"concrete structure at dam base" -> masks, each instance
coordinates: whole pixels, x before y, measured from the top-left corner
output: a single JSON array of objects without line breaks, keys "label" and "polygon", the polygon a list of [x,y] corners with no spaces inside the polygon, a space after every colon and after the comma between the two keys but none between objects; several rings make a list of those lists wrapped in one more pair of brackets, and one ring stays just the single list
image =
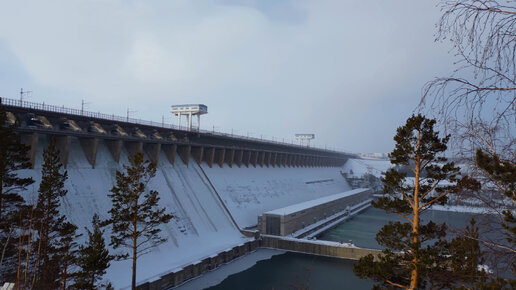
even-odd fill
[{"label": "concrete structure at dam base", "polygon": [[353,206],[370,198],[370,189],[357,189],[348,191],[296,204],[266,212],[259,219],[258,227],[261,233],[271,235],[287,236],[316,222],[338,213],[348,211]]}]

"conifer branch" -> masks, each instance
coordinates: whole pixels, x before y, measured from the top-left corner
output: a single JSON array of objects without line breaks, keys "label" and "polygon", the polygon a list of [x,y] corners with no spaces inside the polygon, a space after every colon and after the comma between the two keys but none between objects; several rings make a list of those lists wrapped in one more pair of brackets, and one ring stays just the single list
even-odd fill
[{"label": "conifer branch", "polygon": [[396,287],[404,289],[408,289],[408,287],[397,283],[395,283],[389,280],[386,280],[384,281],[391,285]]},{"label": "conifer branch", "polygon": [[436,202],[440,199],[447,195],[452,191],[450,190],[449,190],[444,193],[436,197],[430,201],[426,202],[426,203],[419,207],[419,209],[423,209],[423,208],[432,204]]}]

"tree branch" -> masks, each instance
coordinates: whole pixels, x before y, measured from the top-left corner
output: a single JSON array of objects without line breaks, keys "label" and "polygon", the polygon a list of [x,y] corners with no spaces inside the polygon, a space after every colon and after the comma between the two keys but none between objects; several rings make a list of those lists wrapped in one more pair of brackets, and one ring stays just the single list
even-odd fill
[{"label": "tree branch", "polygon": [[434,203],[438,200],[447,195],[452,191],[450,190],[449,190],[435,198],[419,207],[420,210],[424,208],[426,206],[430,205]]}]

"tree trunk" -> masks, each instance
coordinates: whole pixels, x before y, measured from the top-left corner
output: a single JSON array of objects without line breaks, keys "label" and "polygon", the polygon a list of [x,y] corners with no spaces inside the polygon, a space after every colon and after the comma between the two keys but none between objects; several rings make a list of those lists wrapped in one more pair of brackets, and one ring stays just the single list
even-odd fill
[{"label": "tree trunk", "polygon": [[136,288],[136,265],[137,265],[136,261],[137,257],[136,256],[136,246],[133,246],[133,257],[132,274],[132,290],[135,290]]},{"label": "tree trunk", "polygon": [[[412,240],[413,244],[412,251],[412,257],[413,255],[412,264],[413,268],[411,272],[410,284],[409,289],[417,289],[418,285],[419,273],[418,265],[419,261],[418,259],[419,253],[418,254],[419,244],[418,246],[419,238],[419,198],[419,191],[420,183],[419,181],[421,168],[420,157],[419,155],[416,155],[415,174],[415,178],[413,208],[412,207],[413,212],[412,235]],[[419,151],[420,147],[420,143],[421,137],[419,132],[418,134],[418,139],[417,150]]]},{"label": "tree trunk", "polygon": [[137,201],[136,199],[133,211],[134,216],[133,217],[133,255],[132,276],[132,290],[136,290],[136,276],[137,256],[137,241],[138,237],[137,226]]},{"label": "tree trunk", "polygon": [[92,274],[91,280],[91,284],[94,290],[95,288],[95,274]]},{"label": "tree trunk", "polygon": [[0,179],[0,219],[1,221],[2,214],[2,210],[3,202],[2,202],[4,197],[3,196],[3,175]]},{"label": "tree trunk", "polygon": [[62,282],[62,290],[66,290],[67,273],[68,261],[67,263],[66,257],[64,263],[63,267]]}]

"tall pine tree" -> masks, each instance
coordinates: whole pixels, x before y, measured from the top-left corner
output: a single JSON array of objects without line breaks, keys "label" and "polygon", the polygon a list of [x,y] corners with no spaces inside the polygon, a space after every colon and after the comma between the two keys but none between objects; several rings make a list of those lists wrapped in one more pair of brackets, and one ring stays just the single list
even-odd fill
[{"label": "tall pine tree", "polygon": [[80,289],[91,290],[100,288],[99,282],[109,266],[113,257],[111,256],[106,248],[105,241],[103,237],[103,232],[101,229],[100,220],[97,214],[95,214],[92,219],[92,231],[86,229],[88,233],[88,240],[86,245],[80,247],[78,261],[78,265],[80,269],[77,274],[77,278],[74,287]]},{"label": "tall pine tree", "polygon": [[60,288],[63,290],[69,289],[70,287],[69,281],[73,279],[76,274],[75,269],[77,264],[78,254],[79,247],[77,243],[77,239],[82,235],[77,234],[77,226],[69,222],[65,222],[60,226],[56,249],[56,260],[59,264],[60,272],[59,270]]},{"label": "tall pine tree", "polygon": [[55,140],[52,138],[49,146],[43,152],[44,163],[42,167],[42,177],[38,193],[38,198],[36,208],[36,214],[38,237],[39,257],[36,259],[39,261],[37,279],[37,287],[44,289],[59,289],[60,281],[59,247],[57,247],[65,220],[65,217],[61,215],[59,211],[60,205],[60,198],[66,195],[67,191],[64,187],[64,183],[68,176],[61,163],[58,150],[56,149]]},{"label": "tall pine tree", "polygon": [[15,229],[18,206],[23,204],[24,200],[19,192],[25,190],[28,185],[32,184],[35,181],[29,177],[25,178],[18,176],[18,170],[32,168],[27,155],[30,148],[20,142],[19,137],[14,130],[14,126],[9,124],[7,114],[3,106],[0,103],[0,279],[13,275],[16,272],[14,260],[16,257],[16,248],[17,232],[20,232]]},{"label": "tall pine tree", "polygon": [[[501,199],[505,198],[510,200],[511,205],[502,212],[504,219],[501,226],[505,229],[504,233],[507,244],[505,245],[493,245],[496,247],[502,249],[504,254],[511,257],[512,264],[511,264],[513,276],[516,276],[516,217],[512,209],[516,206],[516,163],[512,160],[502,160],[497,154],[493,153],[484,152],[479,148],[476,153],[476,165],[489,176],[490,181],[496,185],[504,195],[500,197]],[[508,282],[513,284],[513,287],[516,287],[516,279]]]},{"label": "tall pine tree", "polygon": [[114,248],[123,248],[126,250],[116,256],[116,260],[132,259],[132,289],[136,289],[136,276],[137,258],[147,253],[154,247],[166,241],[166,239],[160,235],[161,230],[160,225],[167,223],[173,216],[170,214],[165,213],[165,208],[158,208],[159,197],[157,191],[147,189],[148,184],[156,173],[156,166],[148,160],[144,161],[142,153],[138,153],[133,157],[129,157],[130,166],[123,165],[125,172],[116,171],[116,184],[111,190],[111,194],[107,195],[112,199],[112,207],[109,212],[111,216],[107,223],[112,225],[111,244]]},{"label": "tall pine tree", "polygon": [[397,133],[394,138],[395,148],[389,155],[392,164],[409,167],[415,176],[412,180],[407,179],[407,174],[393,169],[387,171],[383,180],[384,184],[384,192],[387,196],[379,198],[372,206],[397,214],[407,222],[390,222],[377,233],[376,239],[378,243],[386,247],[376,260],[372,255],[361,258],[354,268],[355,274],[362,278],[369,278],[379,282],[382,286],[406,289],[424,288],[433,273],[445,271],[448,266],[444,254],[447,244],[444,239],[446,232],[446,225],[429,222],[422,225],[421,214],[435,203],[445,203],[448,194],[455,192],[463,185],[475,185],[468,179],[457,180],[459,169],[446,159],[443,155],[447,148],[448,136],[440,138],[438,132],[434,130],[435,120],[428,119],[421,115],[413,116],[407,120],[405,125],[397,129]]}]

